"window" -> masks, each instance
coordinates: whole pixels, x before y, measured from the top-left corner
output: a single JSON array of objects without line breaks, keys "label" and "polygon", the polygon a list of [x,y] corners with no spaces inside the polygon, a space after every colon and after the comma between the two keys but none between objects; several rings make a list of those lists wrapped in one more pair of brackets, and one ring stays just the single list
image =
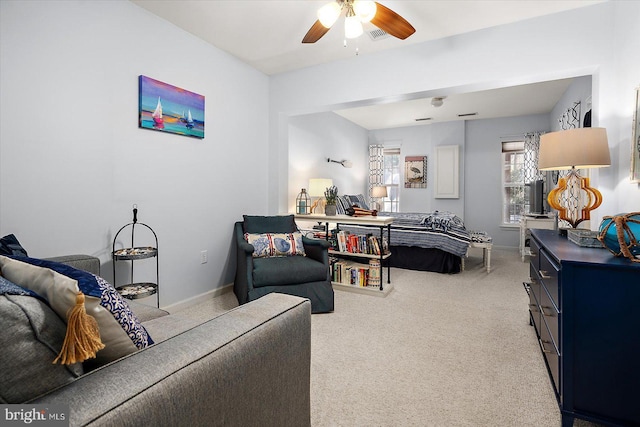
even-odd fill
[{"label": "window", "polygon": [[400,148],[385,148],[383,152],[384,153],[383,172],[383,183],[387,186],[388,192],[388,196],[382,199],[382,211],[389,212],[399,212],[400,192],[401,171],[400,166]]},{"label": "window", "polygon": [[506,141],[502,142],[502,223],[505,225],[518,225],[521,218],[528,210],[528,193],[525,184],[525,156],[524,141]]}]

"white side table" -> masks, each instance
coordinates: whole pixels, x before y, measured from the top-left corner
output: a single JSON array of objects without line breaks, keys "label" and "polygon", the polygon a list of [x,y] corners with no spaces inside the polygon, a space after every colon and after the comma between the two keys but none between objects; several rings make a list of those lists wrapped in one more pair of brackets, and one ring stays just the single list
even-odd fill
[{"label": "white side table", "polygon": [[[483,248],[483,267],[486,268],[488,274],[491,270],[491,258],[492,242],[471,242],[469,248]],[[465,269],[465,258],[468,257],[468,250],[466,256],[462,257],[462,261],[461,270],[464,271]]]},{"label": "white side table", "polygon": [[543,216],[539,215],[526,215],[521,218],[520,223],[520,240],[519,247],[522,261],[525,262],[525,256],[530,255],[530,250],[526,246],[526,240],[529,235],[529,229],[543,229],[554,230],[556,227],[556,223],[555,214],[551,214],[551,213]]}]

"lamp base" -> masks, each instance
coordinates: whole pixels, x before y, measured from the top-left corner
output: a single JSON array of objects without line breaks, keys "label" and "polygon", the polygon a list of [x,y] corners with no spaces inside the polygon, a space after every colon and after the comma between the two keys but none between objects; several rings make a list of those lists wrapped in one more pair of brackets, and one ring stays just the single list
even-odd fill
[{"label": "lamp base", "polygon": [[581,177],[574,167],[567,176],[560,178],[558,186],[549,192],[548,199],[549,205],[558,211],[558,218],[569,223],[574,229],[582,222],[590,219],[590,211],[599,207],[602,202],[602,195],[597,189],[590,187],[590,182],[588,177]]},{"label": "lamp base", "polygon": [[[311,213],[323,213],[325,208],[325,200],[322,198],[320,198],[314,202],[311,207]],[[315,210],[318,209],[318,211]]]}]

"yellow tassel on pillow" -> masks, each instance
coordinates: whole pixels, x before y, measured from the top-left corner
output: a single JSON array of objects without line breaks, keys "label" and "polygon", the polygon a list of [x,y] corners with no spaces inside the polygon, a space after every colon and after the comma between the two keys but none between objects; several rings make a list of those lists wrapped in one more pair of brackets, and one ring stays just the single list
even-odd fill
[{"label": "yellow tassel on pillow", "polygon": [[58,356],[53,362],[55,364],[59,359],[61,364],[74,364],[96,356],[96,352],[105,347],[100,338],[99,329],[96,320],[91,316],[87,314],[84,304],[85,300],[85,296],[82,292],[78,292],[76,298],[76,303],[74,307],[69,310],[68,315],[66,336],[65,337],[62,348]]}]

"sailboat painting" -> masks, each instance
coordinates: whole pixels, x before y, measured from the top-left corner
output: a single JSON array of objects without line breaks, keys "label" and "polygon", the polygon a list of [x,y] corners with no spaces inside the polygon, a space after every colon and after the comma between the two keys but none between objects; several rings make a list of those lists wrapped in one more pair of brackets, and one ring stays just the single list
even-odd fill
[{"label": "sailboat painting", "polygon": [[204,96],[162,82],[145,76],[139,75],[139,127],[203,139],[204,135]]}]

